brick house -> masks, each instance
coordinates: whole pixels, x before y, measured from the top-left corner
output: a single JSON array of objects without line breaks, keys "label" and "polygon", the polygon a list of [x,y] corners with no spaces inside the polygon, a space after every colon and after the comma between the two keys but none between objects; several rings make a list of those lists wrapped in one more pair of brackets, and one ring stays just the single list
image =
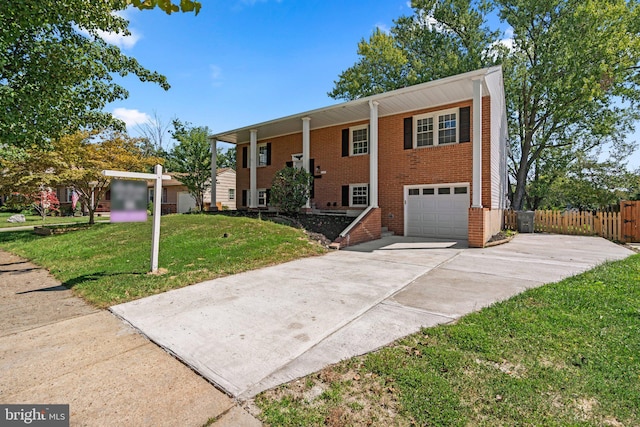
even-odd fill
[{"label": "brick house", "polygon": [[214,149],[217,140],[237,145],[237,177],[238,209],[269,209],[269,187],[275,173],[286,165],[305,168],[315,176],[313,190],[306,211],[355,216],[354,222],[340,236],[342,246],[380,238],[382,226],[398,235],[468,240],[470,247],[481,247],[503,226],[503,211],[507,206],[507,120],[501,67],[491,67],[270,121],[216,134],[210,138]]}]

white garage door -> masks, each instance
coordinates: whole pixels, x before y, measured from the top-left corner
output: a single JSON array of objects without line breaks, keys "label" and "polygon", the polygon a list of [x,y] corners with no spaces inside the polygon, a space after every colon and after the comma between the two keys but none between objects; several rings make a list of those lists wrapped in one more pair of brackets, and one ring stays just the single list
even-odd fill
[{"label": "white garage door", "polygon": [[194,198],[192,197],[190,193],[186,192],[181,192],[177,194],[177,213],[184,213],[188,212],[196,207],[196,203]]},{"label": "white garage door", "polygon": [[405,187],[405,235],[412,236],[459,239],[468,239],[468,213],[470,202],[468,184],[447,184],[438,186],[418,185]]}]

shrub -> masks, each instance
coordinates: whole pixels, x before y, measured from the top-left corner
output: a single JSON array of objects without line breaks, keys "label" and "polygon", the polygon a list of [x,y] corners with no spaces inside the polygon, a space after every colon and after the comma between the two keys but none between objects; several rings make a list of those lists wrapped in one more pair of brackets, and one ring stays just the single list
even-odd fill
[{"label": "shrub", "polygon": [[304,206],[309,198],[310,194],[313,177],[310,173],[301,168],[285,167],[277,172],[273,179],[270,194],[270,203],[284,213],[289,214],[297,213],[302,206]]}]

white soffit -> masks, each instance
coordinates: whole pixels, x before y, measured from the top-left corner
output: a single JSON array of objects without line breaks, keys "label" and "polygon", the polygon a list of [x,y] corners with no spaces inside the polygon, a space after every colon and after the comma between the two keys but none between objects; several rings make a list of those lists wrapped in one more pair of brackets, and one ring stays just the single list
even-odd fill
[{"label": "white soffit", "polygon": [[379,117],[403,113],[472,99],[473,93],[473,80],[482,79],[483,83],[483,94],[489,93],[485,76],[497,72],[501,72],[501,67],[491,67],[441,79],[335,105],[301,113],[282,118],[216,134],[209,138],[236,144],[248,143],[250,138],[250,131],[256,129],[259,141],[279,136],[302,132],[302,118],[309,117],[311,130],[360,121],[367,121],[369,117],[369,101],[379,102]]}]

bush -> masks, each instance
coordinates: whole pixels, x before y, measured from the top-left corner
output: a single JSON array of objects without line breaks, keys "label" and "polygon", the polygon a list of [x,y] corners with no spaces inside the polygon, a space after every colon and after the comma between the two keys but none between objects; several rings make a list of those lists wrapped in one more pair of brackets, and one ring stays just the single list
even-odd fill
[{"label": "bush", "polygon": [[276,173],[273,179],[270,194],[270,204],[276,207],[282,212],[288,214],[297,213],[301,207],[305,205],[310,195],[311,187],[313,176],[305,170],[291,167],[285,167]]}]

